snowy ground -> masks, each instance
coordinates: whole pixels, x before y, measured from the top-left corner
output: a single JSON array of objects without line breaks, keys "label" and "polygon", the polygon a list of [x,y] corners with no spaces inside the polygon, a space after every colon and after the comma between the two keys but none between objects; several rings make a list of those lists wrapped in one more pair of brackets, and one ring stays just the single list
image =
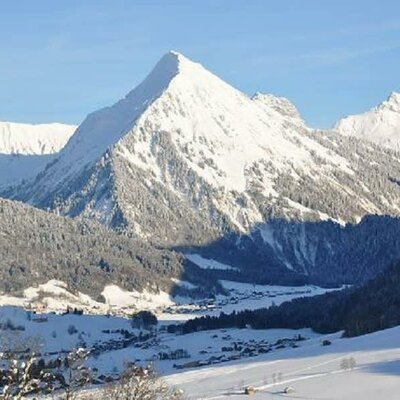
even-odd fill
[{"label": "snowy ground", "polygon": [[[91,349],[97,355],[88,361],[91,366],[98,368],[101,373],[112,374],[123,369],[126,363],[134,361],[145,365],[155,363],[157,370],[166,375],[177,371],[177,366],[182,366],[188,363],[198,363],[190,368],[201,365],[225,363],[231,359],[242,360],[256,357],[264,352],[280,352],[292,345],[306,346],[308,340],[294,341],[294,336],[299,334],[306,339],[318,336],[309,330],[294,331],[285,329],[269,330],[233,329],[199,332],[183,335],[169,333],[162,329],[151,333],[143,331],[149,338],[140,338],[140,331],[132,328],[129,319],[111,316],[62,314],[34,314],[17,307],[1,307],[0,312],[0,351],[7,350],[8,343],[17,343],[24,351],[33,341],[40,356],[46,359],[61,357],[74,348],[81,347]],[[184,350],[187,354],[168,357],[169,359],[160,359],[160,353],[171,355]],[[276,342],[286,338],[284,345]]]},{"label": "snowy ground", "polygon": [[278,305],[293,298],[315,296],[334,289],[326,289],[311,285],[296,287],[269,285],[257,285],[232,281],[222,280],[221,283],[229,292],[228,296],[219,296],[213,301],[208,300],[192,302],[188,303],[188,299],[177,299],[174,305],[164,308],[160,315],[160,319],[164,321],[181,321],[204,315],[218,315],[222,312],[229,313],[246,309],[251,310],[262,308],[269,307],[273,304]]},{"label": "snowy ground", "polygon": [[[324,293],[327,290],[314,286],[292,287],[257,285],[228,281],[220,281],[228,291],[230,295],[195,301],[189,298],[173,298],[164,293],[156,295],[145,292],[127,292],[114,285],[105,287],[103,294],[106,303],[100,303],[81,293],[71,293],[63,282],[50,281],[45,284],[25,290],[22,297],[0,296],[0,334],[2,338],[24,342],[25,338],[35,338],[35,344],[41,343],[40,353],[46,358],[62,356],[75,347],[86,347],[95,351],[97,359],[89,360],[91,364],[106,374],[111,374],[121,370],[126,362],[135,361],[145,364],[154,361],[161,373],[171,373],[187,363],[195,363],[194,368],[203,365],[221,363],[257,356],[265,351],[277,351],[275,343],[278,339],[293,338],[294,332],[280,330],[269,331],[233,330],[210,333],[206,332],[180,336],[166,332],[165,326],[175,322],[180,322],[203,315],[217,315],[221,312],[229,313],[235,310],[255,309],[281,303],[294,298]],[[141,309],[150,309],[157,314],[159,321],[159,329],[146,340],[139,339],[139,332],[131,327],[129,318],[134,312]],[[84,315],[64,314],[68,306],[70,310],[75,308],[84,310]],[[232,348],[235,344],[243,349],[225,352],[223,348]],[[188,354],[175,356],[171,355],[180,350],[186,350]],[[166,354],[173,359],[159,360],[160,353]],[[306,338],[314,336],[310,331],[303,334]]]},{"label": "snowy ground", "polygon": [[[342,339],[338,334],[310,339],[307,344],[298,348],[275,352],[253,359],[171,375],[166,379],[172,384],[182,387],[194,399],[233,399],[238,400],[248,398],[243,392],[244,387],[251,385],[257,389],[253,399],[276,399],[284,398],[291,399],[336,400],[398,400],[400,387],[400,327],[399,327],[356,338]],[[353,357],[357,366],[352,370],[344,370],[341,365],[344,360]],[[331,346],[321,346],[321,340],[326,338],[332,341]],[[290,394],[283,394],[284,389],[290,385],[295,391]]]},{"label": "snowy ground", "polygon": [[[229,313],[235,310],[254,309],[268,307],[273,304],[278,304],[298,297],[319,295],[328,290],[312,285],[297,287],[290,287],[266,285],[258,285],[229,281],[221,281],[222,285],[230,292],[228,296],[219,295],[216,299],[195,300],[183,297],[173,297],[164,291],[156,294],[145,291],[140,292],[123,290],[116,285],[107,285],[103,291],[104,303],[96,301],[88,295],[78,292],[71,292],[65,283],[55,280],[51,280],[38,286],[25,289],[22,296],[18,297],[0,294],[0,306],[16,306],[41,312],[51,312],[62,313],[68,308],[77,308],[83,310],[85,314],[108,314],[120,316],[129,316],[136,311],[146,309],[155,312],[161,321],[181,321],[203,315],[217,315],[221,312]],[[190,288],[191,283],[186,281],[174,280],[175,284]]]},{"label": "snowy ground", "polygon": [[[126,362],[153,363],[158,371],[172,384],[183,388],[190,399],[235,399],[248,398],[242,393],[246,386],[255,386],[256,392],[253,399],[281,399],[355,400],[400,399],[396,390],[400,390],[400,327],[352,339],[342,339],[339,334],[323,336],[306,329],[297,331],[279,329],[269,330],[236,329],[216,330],[180,335],[166,332],[165,325],[177,320],[185,320],[204,314],[214,315],[235,310],[265,307],[298,297],[320,294],[326,290],[314,286],[296,287],[263,286],[226,281],[221,282],[229,291],[229,295],[195,302],[189,299],[172,299],[162,294],[154,297],[148,293],[124,292],[117,287],[107,287],[104,292],[106,303],[97,303],[88,297],[79,293],[70,293],[64,284],[52,281],[39,287],[26,290],[23,298],[0,297],[0,351],[11,341],[16,341],[20,346],[33,340],[40,349],[41,357],[48,359],[65,356],[71,349],[82,346],[95,351],[87,364],[98,369],[99,374],[114,375],[123,369]],[[154,305],[160,322],[158,330],[144,335],[132,327],[126,315],[129,310],[145,307],[148,303]],[[61,314],[53,312],[34,313],[23,309],[29,299],[38,312],[42,307],[58,311],[65,310],[67,305],[86,305],[85,310],[94,313],[90,315]],[[352,370],[343,370],[343,360],[355,359],[356,365]],[[294,393],[284,395],[283,390],[289,386],[293,387]],[[321,346],[324,339],[329,339],[333,343],[328,346]],[[117,316],[118,307],[125,312]],[[106,309],[111,315],[104,315]]]}]

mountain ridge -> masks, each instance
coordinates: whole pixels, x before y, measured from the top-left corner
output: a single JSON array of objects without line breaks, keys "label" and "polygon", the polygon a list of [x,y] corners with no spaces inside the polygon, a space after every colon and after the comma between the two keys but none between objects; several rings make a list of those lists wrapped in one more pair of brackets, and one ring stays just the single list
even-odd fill
[{"label": "mountain ridge", "polygon": [[59,123],[39,124],[28,124],[0,121],[0,154],[7,154],[39,155],[52,154],[58,152],[63,148],[74,132],[77,126]]},{"label": "mountain ridge", "polygon": [[76,126],[57,123],[45,124],[25,124],[10,122],[0,122],[0,188],[5,188],[19,184],[21,181],[35,178],[45,167],[47,164],[56,158],[57,154],[65,145],[74,133]]}]

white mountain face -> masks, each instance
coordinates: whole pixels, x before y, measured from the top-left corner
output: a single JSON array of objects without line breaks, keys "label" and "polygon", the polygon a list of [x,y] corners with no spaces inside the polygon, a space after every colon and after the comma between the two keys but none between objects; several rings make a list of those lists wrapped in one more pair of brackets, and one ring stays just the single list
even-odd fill
[{"label": "white mountain face", "polygon": [[334,129],[344,135],[358,137],[372,142],[385,147],[399,151],[400,149],[400,93],[393,92],[384,102],[365,113],[358,115],[352,115],[340,120],[335,124]]},{"label": "white mountain face", "polygon": [[[289,269],[302,269],[306,274],[310,265],[315,265],[321,233],[297,224],[306,221],[319,222],[325,220],[358,222],[366,214],[400,215],[400,161],[391,151],[333,132],[314,131],[307,127],[294,106],[286,99],[259,94],[251,98],[226,83],[201,66],[173,51],[163,57],[143,83],[114,105],[90,114],[81,125],[53,163],[33,182],[27,182],[6,195],[70,216],[81,215],[96,219],[109,226],[130,232],[163,246],[184,246],[205,245],[229,234],[257,236]],[[269,225],[270,221],[282,218],[295,226]],[[283,260],[290,252],[296,260]],[[245,242],[238,239],[237,246]]]},{"label": "white mountain face", "polygon": [[56,123],[48,124],[37,124],[37,125],[6,122],[0,122],[0,187],[17,184],[23,179],[29,179],[35,177],[45,166],[49,162],[54,158],[54,154],[61,150],[75,131],[76,126]]},{"label": "white mountain face", "polygon": [[52,154],[60,151],[65,145],[76,129],[76,126],[57,123],[45,124],[25,124],[9,122],[0,122],[0,154],[44,155]]}]

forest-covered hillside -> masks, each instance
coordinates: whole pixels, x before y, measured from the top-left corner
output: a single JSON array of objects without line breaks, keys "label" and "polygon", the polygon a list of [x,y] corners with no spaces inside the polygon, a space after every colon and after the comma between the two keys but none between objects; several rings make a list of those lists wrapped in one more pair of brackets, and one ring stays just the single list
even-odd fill
[{"label": "forest-covered hillside", "polygon": [[207,316],[188,321],[184,325],[169,328],[180,330],[184,333],[203,330],[233,327],[243,328],[250,325],[253,329],[288,328],[295,329],[310,328],[320,333],[331,333],[343,330],[345,336],[356,336],[400,325],[400,264],[396,264],[385,271],[372,280],[361,286],[347,289],[309,298],[301,298],[265,309],[250,311],[234,312],[228,315],[222,314],[218,317]]},{"label": "forest-covered hillside", "polygon": [[[116,284],[128,290],[146,288],[151,291],[166,290],[166,291],[177,290],[170,277],[181,277],[184,269],[184,258],[176,252],[166,249],[159,249],[137,240],[108,229],[96,222],[61,217],[17,202],[0,199],[0,292],[15,293],[29,287],[46,282],[51,279],[56,279],[67,283],[70,288],[92,295],[95,299],[107,284]],[[208,285],[208,291],[214,292],[216,283],[208,280],[206,271],[198,270],[199,281]],[[192,273],[189,265],[185,270],[188,277]]]}]

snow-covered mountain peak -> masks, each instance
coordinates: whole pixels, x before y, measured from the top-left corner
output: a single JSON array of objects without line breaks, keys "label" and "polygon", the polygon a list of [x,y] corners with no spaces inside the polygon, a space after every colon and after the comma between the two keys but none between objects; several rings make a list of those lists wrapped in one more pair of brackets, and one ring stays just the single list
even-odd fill
[{"label": "snow-covered mountain peak", "polygon": [[388,98],[382,103],[378,107],[379,109],[384,110],[389,110],[391,111],[400,113],[400,93],[398,92],[392,92]]},{"label": "snow-covered mountain peak", "polygon": [[248,171],[256,161],[268,160],[278,168],[284,170],[289,158],[292,164],[302,168],[309,166],[311,147],[329,160],[342,165],[346,164],[343,160],[333,159],[324,149],[298,134],[298,128],[305,129],[296,109],[288,100],[266,95],[265,101],[250,98],[198,64],[190,61],[184,57],[169,53],[161,60],[150,76],[158,69],[164,71],[169,69],[159,67],[170,63],[172,58],[178,65],[178,72],[169,83],[165,90],[145,111],[138,120],[136,125],[116,146],[118,152],[131,162],[158,176],[161,181],[165,179],[158,163],[154,139],[162,132],[168,133],[170,142],[187,165],[213,187],[227,191],[234,190],[243,194],[248,184]]},{"label": "snow-covered mountain peak", "polygon": [[[213,139],[220,140],[221,136],[226,136],[226,131],[221,135],[221,120],[227,116],[227,112],[233,115],[232,125],[236,124],[236,120],[241,120],[240,114],[247,113],[250,105],[253,111],[257,108],[246,95],[235,89],[207,70],[200,64],[191,61],[177,52],[169,52],[163,56],[142,83],[130,92],[122,99],[113,105],[99,110],[89,115],[80,126],[74,136],[62,152],[57,165],[57,171],[53,177],[58,181],[72,175],[77,171],[95,161],[127,135],[133,134],[140,143],[136,127],[149,118],[153,125],[150,135],[146,139],[150,143],[156,130],[161,126],[166,130],[177,131],[179,127],[184,136],[187,143],[203,139],[203,133],[207,136],[209,142]],[[193,137],[195,127],[192,122],[203,130],[202,135],[197,134]]]},{"label": "snow-covered mountain peak", "polygon": [[185,75],[186,79],[197,79],[199,75],[209,72],[200,64],[190,60],[180,53],[172,50],[165,54],[157,63],[150,73],[141,84],[130,92],[127,96],[128,100],[131,96],[135,98],[140,90],[143,96],[148,98],[149,100],[163,92],[177,75]]},{"label": "snow-covered mountain peak", "polygon": [[355,136],[392,149],[400,150],[400,93],[396,92],[392,92],[388,98],[379,105],[364,113],[357,115],[352,115],[340,120],[334,125],[334,129],[346,136]]},{"label": "snow-covered mountain peak", "polygon": [[161,58],[150,73],[141,84],[128,93],[125,97],[113,105],[99,110],[89,115],[80,126],[73,138],[63,152],[68,156],[63,158],[74,165],[74,170],[95,160],[127,134],[134,126],[137,120],[150,106],[155,100],[161,97],[165,98],[174,97],[182,93],[190,93],[189,96],[194,96],[200,85],[207,86],[206,81],[219,79],[210,73],[199,64],[191,61],[179,53],[171,50]]}]

